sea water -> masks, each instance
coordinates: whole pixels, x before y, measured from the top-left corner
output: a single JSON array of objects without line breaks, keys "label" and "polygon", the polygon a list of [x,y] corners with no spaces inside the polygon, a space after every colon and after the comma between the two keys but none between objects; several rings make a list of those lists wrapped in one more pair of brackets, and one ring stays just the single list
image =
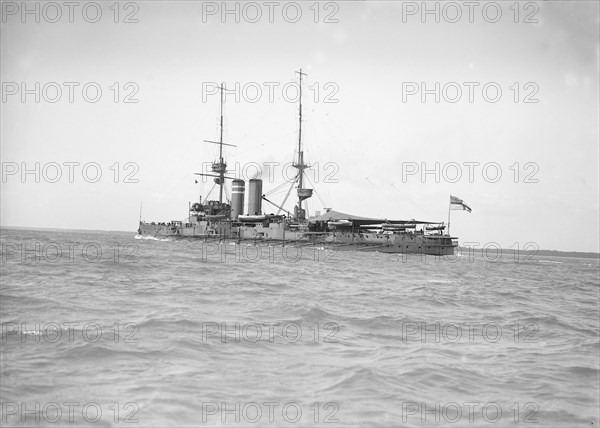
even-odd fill
[{"label": "sea water", "polygon": [[3,426],[485,426],[599,426],[599,260],[512,253],[485,254],[463,250],[456,256],[443,258],[355,251],[338,251],[300,246],[260,245],[176,240],[142,239],[133,232],[42,231],[3,229],[0,301],[1,318],[0,389]]}]

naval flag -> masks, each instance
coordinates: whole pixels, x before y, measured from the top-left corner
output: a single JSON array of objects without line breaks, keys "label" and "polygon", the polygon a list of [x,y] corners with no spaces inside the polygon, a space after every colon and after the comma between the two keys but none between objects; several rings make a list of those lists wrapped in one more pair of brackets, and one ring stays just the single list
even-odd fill
[{"label": "naval flag", "polygon": [[470,207],[464,203],[465,202],[461,199],[451,195],[450,198],[450,209],[453,210],[466,210],[470,213],[472,211]]}]

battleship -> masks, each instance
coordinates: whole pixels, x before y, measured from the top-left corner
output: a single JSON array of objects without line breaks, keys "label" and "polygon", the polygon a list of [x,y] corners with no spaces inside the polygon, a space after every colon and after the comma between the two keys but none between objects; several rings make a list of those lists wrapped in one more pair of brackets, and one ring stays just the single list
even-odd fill
[{"label": "battleship", "polygon": [[[421,254],[438,256],[453,255],[459,239],[449,234],[449,223],[411,220],[393,220],[347,214],[326,207],[323,214],[317,211],[313,217],[307,215],[306,200],[313,196],[313,189],[306,187],[305,170],[311,167],[305,162],[302,137],[303,112],[302,99],[302,80],[306,75],[301,69],[297,72],[299,81],[298,140],[293,165],[297,172],[282,203],[272,202],[263,193],[263,181],[259,178],[249,179],[248,184],[248,199],[245,205],[246,181],[240,178],[230,177],[223,154],[223,146],[236,146],[223,142],[223,97],[224,85],[220,84],[220,133],[218,141],[203,140],[219,146],[219,158],[212,163],[210,173],[194,173],[200,176],[211,177],[214,181],[213,188],[218,185],[218,200],[200,200],[190,204],[185,219],[166,222],[150,222],[142,221],[140,209],[138,233],[142,237],[167,238],[240,243],[244,242],[286,245],[303,245],[324,248],[391,253]],[[295,187],[297,199],[292,213],[283,207]],[[461,209],[470,209],[459,199],[451,196],[449,210],[460,204]],[[231,201],[223,196],[227,180],[231,180]],[[266,213],[263,207],[263,200],[278,210],[274,213]]]}]

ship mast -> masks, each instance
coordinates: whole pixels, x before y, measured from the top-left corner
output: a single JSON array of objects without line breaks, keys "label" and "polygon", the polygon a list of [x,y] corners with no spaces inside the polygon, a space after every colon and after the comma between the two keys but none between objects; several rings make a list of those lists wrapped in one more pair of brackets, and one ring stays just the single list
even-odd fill
[{"label": "ship mast", "polygon": [[220,89],[220,127],[219,150],[219,166],[222,166],[219,171],[219,184],[220,188],[219,197],[219,203],[222,203],[223,193],[224,180],[226,168],[223,158],[223,101],[224,103],[223,96],[224,86],[221,82]]},{"label": "ship mast", "polygon": [[[300,167],[304,166],[303,163],[302,138],[302,76],[307,74],[302,72],[302,69],[298,72],[299,76],[299,123],[298,146],[298,166]],[[299,188],[302,188],[303,178],[302,169],[298,168],[300,169],[299,184]],[[301,202],[299,200],[299,205]]]},{"label": "ship mast", "polygon": [[298,169],[298,176],[297,174],[298,186],[297,190],[298,198],[298,204],[295,208],[295,216],[297,220],[304,220],[306,217],[305,212],[302,208],[302,202],[312,196],[312,189],[307,189],[303,188],[303,180],[304,170],[310,167],[304,163],[302,144],[302,77],[307,75],[300,70],[295,72],[299,75],[299,122],[298,145],[298,162],[292,166]]},{"label": "ship mast", "polygon": [[219,146],[219,161],[212,164],[212,172],[215,174],[210,174],[196,173],[196,175],[209,176],[216,177],[215,181],[219,186],[219,204],[223,204],[223,195],[225,180],[226,178],[230,179],[233,177],[228,177],[225,175],[227,172],[227,164],[224,160],[223,155],[223,145],[235,147],[235,145],[229,144],[223,142],[223,126],[224,118],[223,114],[224,96],[224,92],[226,89],[223,83],[221,83],[220,87],[220,128],[219,141],[203,140],[206,142],[220,145]]}]

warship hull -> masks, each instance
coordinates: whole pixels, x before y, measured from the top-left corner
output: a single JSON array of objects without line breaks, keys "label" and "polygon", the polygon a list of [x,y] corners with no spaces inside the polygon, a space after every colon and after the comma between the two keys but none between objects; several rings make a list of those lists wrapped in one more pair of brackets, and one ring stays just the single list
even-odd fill
[{"label": "warship hull", "polygon": [[223,221],[214,223],[206,222],[180,224],[176,222],[167,224],[156,224],[140,222],[138,232],[141,237],[147,236],[159,239],[191,239],[205,242],[262,244],[279,245],[311,246],[342,251],[372,251],[386,253],[421,254],[439,256],[453,255],[456,244],[455,239],[448,235],[428,235],[412,232],[390,233],[361,233],[328,231],[320,232],[300,231],[288,229],[280,223],[272,223],[267,226],[249,226],[239,225],[234,222]]}]

